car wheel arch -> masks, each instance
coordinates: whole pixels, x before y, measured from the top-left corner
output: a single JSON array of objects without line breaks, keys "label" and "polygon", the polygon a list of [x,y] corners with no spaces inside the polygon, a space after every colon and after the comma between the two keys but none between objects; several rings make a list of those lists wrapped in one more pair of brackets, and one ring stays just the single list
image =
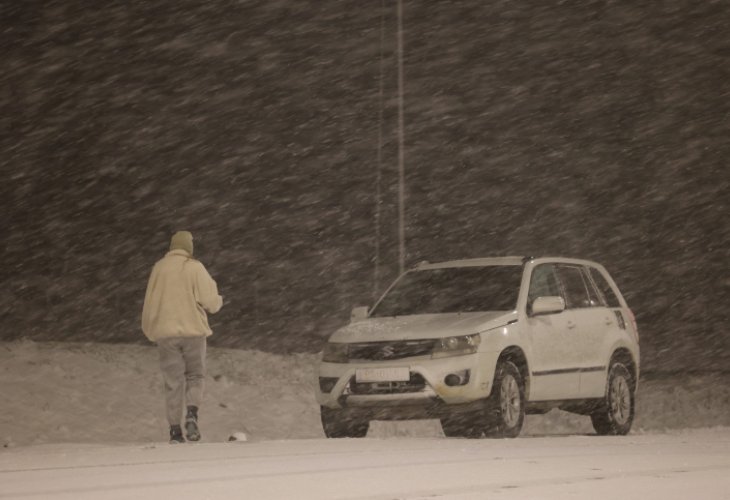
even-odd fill
[{"label": "car wheel arch", "polygon": [[513,345],[502,350],[497,360],[497,365],[502,361],[508,361],[513,363],[517,367],[524,384],[525,400],[529,402],[530,386],[530,372],[527,358],[523,350],[518,346]]},{"label": "car wheel arch", "polygon": [[638,367],[633,355],[629,349],[625,347],[618,347],[613,350],[607,369],[607,374],[610,370],[612,365],[617,362],[622,363],[629,372],[634,389],[636,389],[638,385]]}]

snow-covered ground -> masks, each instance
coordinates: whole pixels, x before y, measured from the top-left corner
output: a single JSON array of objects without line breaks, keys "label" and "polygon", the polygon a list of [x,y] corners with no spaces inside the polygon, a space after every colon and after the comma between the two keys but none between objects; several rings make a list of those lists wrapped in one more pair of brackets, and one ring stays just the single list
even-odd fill
[{"label": "snow-covered ground", "polygon": [[[0,386],[3,402],[0,411],[0,444],[6,447],[54,443],[143,443],[163,440],[167,433],[162,392],[162,381],[158,366],[156,350],[153,346],[83,343],[41,343],[22,341],[0,344]],[[207,396],[200,411],[204,441],[225,441],[234,431],[246,432],[255,440],[323,438],[319,418],[319,411],[313,396],[317,355],[301,354],[286,356],[232,349],[210,348],[208,356]],[[691,375],[641,380],[634,434],[660,432],[667,429],[730,426],[730,374],[722,375]],[[588,418],[557,411],[541,416],[528,416],[523,435],[587,434],[593,432]],[[374,437],[443,437],[437,421],[372,423],[369,436]]]},{"label": "snow-covered ground", "polygon": [[707,500],[730,499],[730,428],[608,438],[581,436],[539,437],[509,440],[476,440],[425,438],[353,439],[335,440],[315,439],[175,445],[49,445],[16,448],[0,454],[0,498],[50,499],[59,500],[155,499],[198,500],[204,499],[301,500],[354,499],[364,500],[429,499],[445,500],[512,499],[675,500],[694,498]]},{"label": "snow-covered ground", "polygon": [[[221,498],[281,499],[376,498],[437,498],[441,499],[504,498],[686,498],[699,494],[708,499],[730,498],[730,384],[727,375],[678,376],[641,380],[637,420],[631,436],[620,438],[594,437],[588,419],[557,411],[541,416],[528,416],[522,438],[514,440],[476,440],[444,439],[437,421],[373,423],[367,440],[325,440],[320,427],[318,409],[313,397],[316,355],[281,356],[258,352],[210,348],[207,399],[201,410],[202,444],[167,445],[160,376],[154,346],[23,342],[0,343],[0,443],[0,498]],[[247,443],[226,441],[233,432],[245,432],[251,437]]]}]

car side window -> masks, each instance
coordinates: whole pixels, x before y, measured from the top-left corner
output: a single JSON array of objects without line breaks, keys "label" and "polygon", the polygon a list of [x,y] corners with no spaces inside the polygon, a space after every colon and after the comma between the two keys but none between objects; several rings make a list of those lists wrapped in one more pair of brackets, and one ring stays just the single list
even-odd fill
[{"label": "car side window", "polygon": [[608,281],[598,269],[591,267],[589,269],[590,275],[603,296],[608,307],[614,308],[620,306],[619,300]]},{"label": "car side window", "polygon": [[559,279],[563,286],[565,292],[566,308],[580,308],[591,307],[591,302],[583,276],[581,268],[573,266],[559,266],[558,271]]},{"label": "car side window", "polygon": [[588,273],[589,273],[588,269],[583,268],[583,276],[584,280],[587,290],[590,302],[590,306],[595,307],[604,306],[605,304],[600,295]]},{"label": "car side window", "polygon": [[561,296],[559,284],[555,272],[555,267],[551,264],[542,264],[535,267],[532,272],[528,294],[528,304],[532,304],[535,299],[542,296]]}]

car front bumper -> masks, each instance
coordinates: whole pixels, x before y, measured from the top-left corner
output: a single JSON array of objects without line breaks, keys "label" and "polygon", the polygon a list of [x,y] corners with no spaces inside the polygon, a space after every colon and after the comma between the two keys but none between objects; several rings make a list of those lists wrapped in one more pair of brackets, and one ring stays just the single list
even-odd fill
[{"label": "car front bumper", "polygon": [[[331,408],[376,408],[421,407],[461,404],[465,404],[485,399],[490,394],[498,353],[485,352],[467,355],[433,359],[429,357],[410,358],[390,361],[338,363],[330,363],[324,362],[320,363],[316,390],[316,397],[318,404]],[[407,367],[412,379],[407,382],[393,382],[385,380],[369,384],[358,383],[358,371],[366,369],[402,369]],[[466,373],[469,379],[461,385],[447,385],[446,376],[455,375],[463,377]],[[328,380],[334,384],[331,391],[323,393],[320,387],[320,379]]]}]

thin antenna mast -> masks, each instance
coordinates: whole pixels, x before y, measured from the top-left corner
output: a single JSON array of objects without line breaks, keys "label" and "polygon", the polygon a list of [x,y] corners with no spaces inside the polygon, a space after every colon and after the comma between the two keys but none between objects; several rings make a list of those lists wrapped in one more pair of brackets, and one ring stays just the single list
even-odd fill
[{"label": "thin antenna mast", "polygon": [[382,170],[383,127],[384,76],[384,62],[383,62],[385,22],[385,0],[381,0],[380,44],[379,75],[379,99],[378,146],[376,172],[375,220],[375,253],[374,260],[373,301],[377,300],[380,290],[380,268],[381,220],[381,192]]},{"label": "thin antenna mast", "polygon": [[402,274],[405,269],[405,257],[406,253],[405,244],[405,194],[404,141],[404,86],[403,63],[403,15],[402,0],[397,0],[398,17],[398,32],[397,36],[398,46],[398,119],[399,151],[398,158],[399,180],[398,198],[399,204],[399,269]]}]

